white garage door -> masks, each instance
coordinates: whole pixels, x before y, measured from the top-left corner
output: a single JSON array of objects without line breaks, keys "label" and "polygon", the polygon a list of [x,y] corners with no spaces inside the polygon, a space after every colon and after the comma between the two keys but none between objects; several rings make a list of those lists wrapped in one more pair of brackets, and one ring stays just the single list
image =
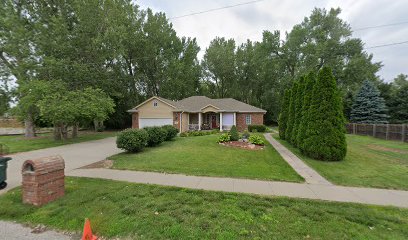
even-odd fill
[{"label": "white garage door", "polygon": [[169,125],[173,125],[172,119],[170,118],[139,118],[139,128],[141,128],[151,126],[158,126]]}]

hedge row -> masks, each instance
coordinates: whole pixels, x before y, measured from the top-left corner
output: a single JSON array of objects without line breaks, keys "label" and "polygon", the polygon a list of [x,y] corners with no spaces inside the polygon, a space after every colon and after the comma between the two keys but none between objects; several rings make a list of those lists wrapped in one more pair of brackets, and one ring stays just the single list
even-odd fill
[{"label": "hedge row", "polygon": [[342,109],[342,100],[338,91],[334,77],[330,68],[324,67],[318,73],[312,72],[307,75],[302,77],[293,84],[292,88],[286,91],[279,120],[279,130],[280,138],[288,141],[294,146],[299,148],[305,155],[315,159],[327,161],[339,161],[345,158],[347,146],[345,136],[345,121]]},{"label": "hedge row", "polygon": [[143,150],[146,146],[153,147],[158,145],[165,141],[169,141],[173,139],[177,136],[178,130],[174,126],[168,125],[160,127],[146,127],[142,129],[127,129],[120,132],[117,137],[116,143],[118,148],[122,149],[128,152],[139,152]]},{"label": "hedge row", "polygon": [[248,125],[248,131],[251,132],[266,132],[267,129],[265,125]]}]

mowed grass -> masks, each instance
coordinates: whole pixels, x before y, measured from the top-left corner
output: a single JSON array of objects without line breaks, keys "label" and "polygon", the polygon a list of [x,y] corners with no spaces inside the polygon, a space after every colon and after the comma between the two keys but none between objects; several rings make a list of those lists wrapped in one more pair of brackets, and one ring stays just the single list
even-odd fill
[{"label": "mowed grass", "polygon": [[9,149],[10,153],[24,152],[29,151],[46,148],[59,146],[68,144],[84,142],[87,141],[103,139],[104,138],[116,136],[117,133],[109,131],[104,132],[81,131],[76,139],[69,139],[65,141],[55,141],[53,138],[52,133],[40,134],[34,138],[26,138],[22,135],[10,136],[0,136],[0,143],[6,145]]},{"label": "mowed grass", "polygon": [[252,195],[184,189],[180,188],[138,184],[113,181],[82,178],[66,178],[66,196],[42,207],[34,207],[21,203],[21,192],[19,188],[0,196],[0,219],[35,225],[42,224],[55,229],[77,232],[82,231],[85,217],[90,219],[94,234],[110,238],[116,237],[136,239],[405,239],[408,235],[408,209],[403,209],[355,204],[296,199],[277,197],[264,197]]},{"label": "mowed grass", "polygon": [[351,186],[358,186],[393,189],[408,190],[408,144],[396,141],[388,141],[367,136],[351,135],[347,135],[347,154],[345,160],[338,162],[326,162],[314,160],[303,155],[298,149],[293,147],[287,142],[279,139],[278,135],[274,133],[274,137],[313,168],[330,181],[336,184]]},{"label": "mowed grass", "polygon": [[303,178],[298,175],[282,158],[276,150],[268,142],[263,150],[248,150],[223,146],[216,143],[219,135],[206,135],[208,136],[190,137],[178,137],[174,141],[166,142],[157,147],[151,148],[147,148],[142,152],[134,154],[123,153],[110,157],[114,161],[113,168],[120,169],[174,173],[180,173],[190,175],[199,175],[229,177],[258,179],[277,180],[296,182],[302,182]]}]

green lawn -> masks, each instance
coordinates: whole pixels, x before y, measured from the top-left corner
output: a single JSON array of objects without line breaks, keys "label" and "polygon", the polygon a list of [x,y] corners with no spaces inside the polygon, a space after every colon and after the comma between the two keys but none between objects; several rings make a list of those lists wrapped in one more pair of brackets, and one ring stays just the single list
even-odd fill
[{"label": "green lawn", "polygon": [[388,141],[366,136],[351,135],[347,135],[347,154],[345,160],[338,162],[324,162],[311,159],[301,154],[299,150],[293,147],[285,141],[279,139],[278,135],[274,133],[274,137],[302,159],[310,166],[319,172],[323,176],[335,184],[351,186],[358,186],[382,188],[408,190],[408,144],[395,141]]},{"label": "green lawn", "polygon": [[0,197],[0,219],[35,225],[42,224],[57,229],[78,232],[82,231],[85,218],[90,218],[94,234],[110,238],[117,237],[139,239],[405,239],[408,235],[408,209],[403,209],[344,203],[339,203],[278,197],[262,197],[253,195],[183,189],[179,188],[82,178],[67,178],[65,197],[42,207],[34,207],[22,204],[20,188],[11,191]]},{"label": "green lawn", "polygon": [[82,142],[101,139],[108,137],[116,136],[116,132],[79,132],[79,136],[74,139],[69,139],[66,141],[55,141],[53,138],[51,133],[44,134],[40,134],[38,137],[26,139],[23,135],[11,136],[0,136],[0,143],[8,146],[11,153],[22,152],[40,149],[58,146],[69,144]]},{"label": "green lawn", "polygon": [[135,154],[122,153],[108,158],[114,160],[113,168],[120,169],[163,172],[174,173],[181,173],[191,175],[199,175],[229,177],[260,179],[277,180],[297,182],[302,182],[303,180],[281,157],[273,147],[268,143],[264,149],[255,151],[228,147],[220,145],[216,142],[218,135],[208,135],[208,136],[176,138],[174,141],[166,142],[159,146],[154,148],[146,148],[143,152]]}]

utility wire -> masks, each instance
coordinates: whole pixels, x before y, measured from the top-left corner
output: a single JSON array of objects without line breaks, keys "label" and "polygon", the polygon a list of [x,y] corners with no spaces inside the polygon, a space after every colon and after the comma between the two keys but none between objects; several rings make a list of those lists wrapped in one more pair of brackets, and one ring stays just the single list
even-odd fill
[{"label": "utility wire", "polygon": [[221,7],[217,8],[210,9],[202,11],[195,12],[183,15],[172,17],[169,18],[170,20],[182,18],[186,17],[191,16],[197,15],[210,12],[217,11],[230,8],[241,6],[245,5],[252,4],[264,1],[266,0],[256,0],[254,1],[244,2],[242,3],[226,6]]},{"label": "utility wire", "polygon": [[398,45],[404,44],[408,43],[408,41],[401,41],[403,42],[399,42],[387,44],[379,45],[368,47],[364,48],[367,49],[371,49],[383,47]]},{"label": "utility wire", "polygon": [[404,22],[399,22],[387,24],[382,25],[370,26],[359,28],[353,29],[354,32],[359,31],[370,29],[379,28],[387,27],[392,26],[400,25],[404,24],[408,24],[408,21],[402,21]]}]

